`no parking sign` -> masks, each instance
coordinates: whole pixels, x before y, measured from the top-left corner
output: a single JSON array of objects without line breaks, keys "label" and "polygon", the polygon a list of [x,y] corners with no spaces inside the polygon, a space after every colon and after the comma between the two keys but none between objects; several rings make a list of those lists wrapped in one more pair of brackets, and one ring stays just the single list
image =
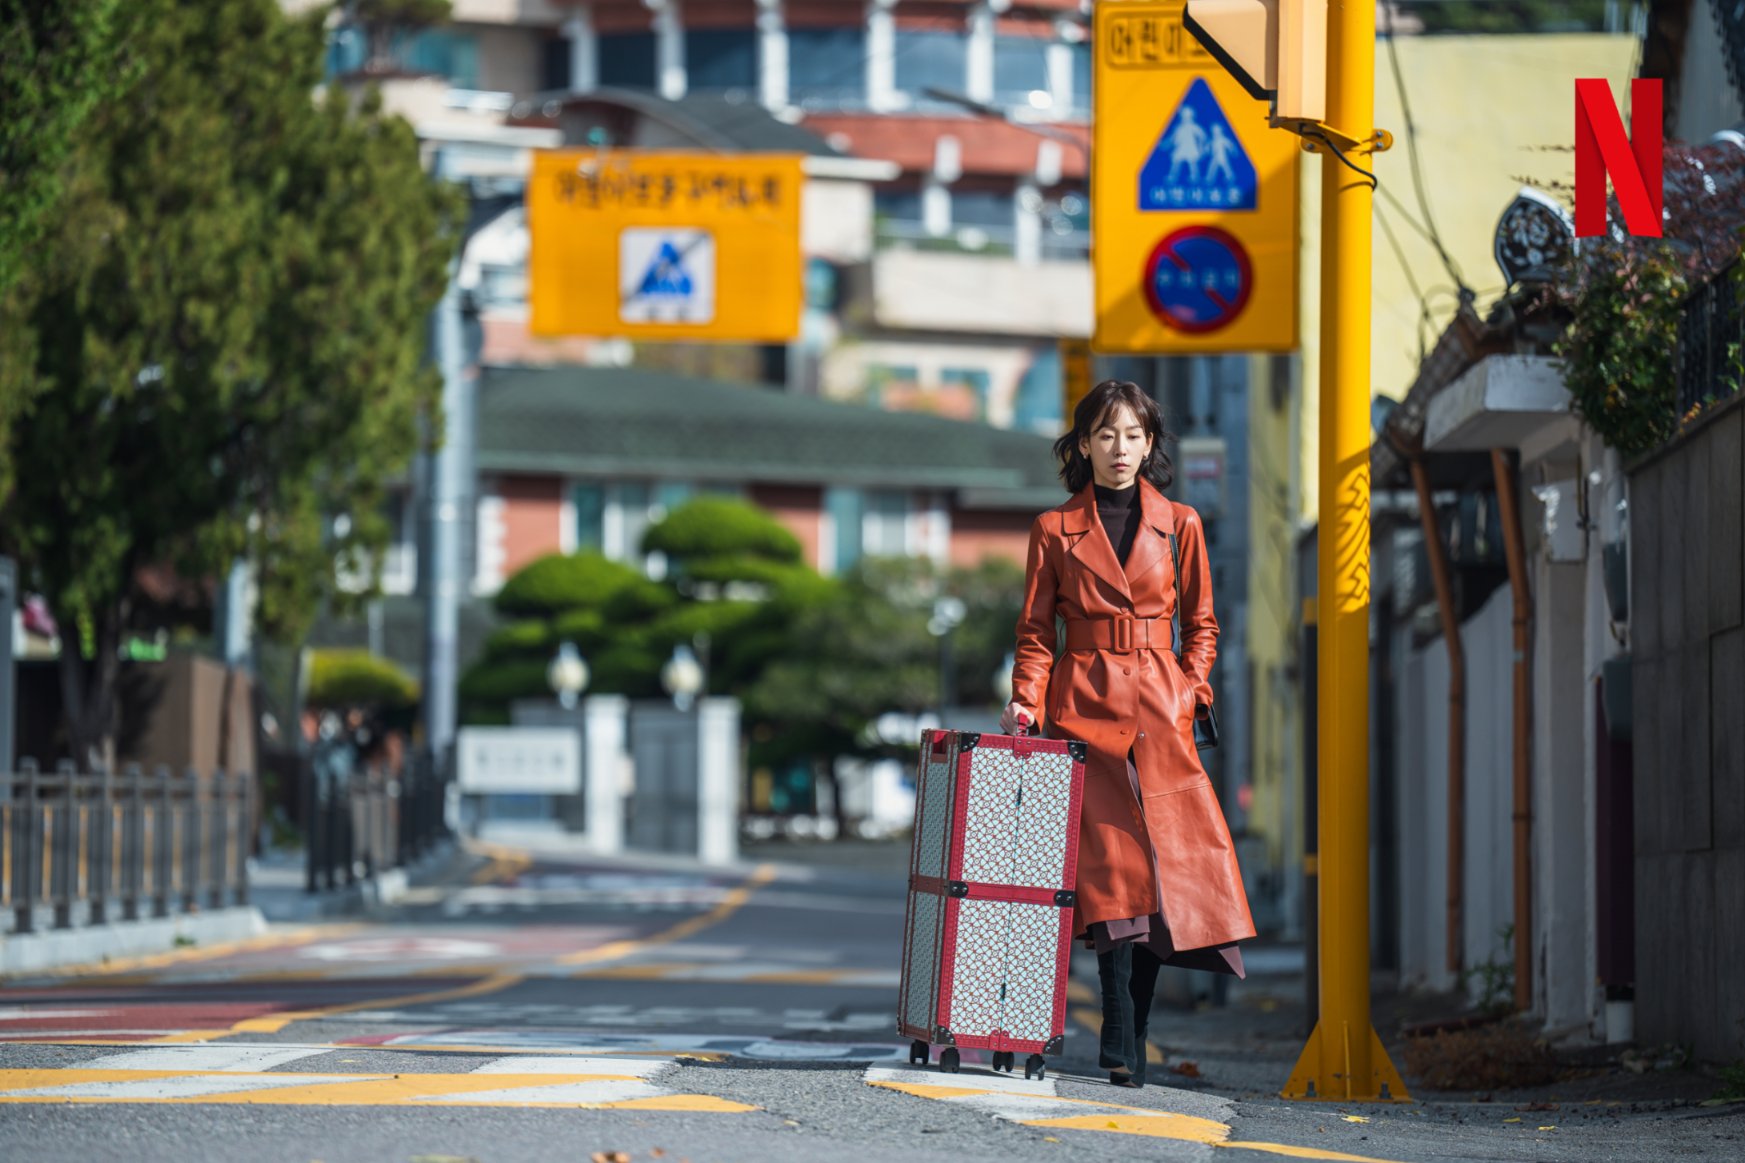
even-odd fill
[{"label": "no parking sign", "polygon": [[1292,350],[1298,339],[1298,138],[1270,127],[1267,106],[1248,95],[1182,26],[1184,0],[1128,0],[1096,5],[1092,216],[1096,322],[1093,346],[1098,352],[1174,354]]}]

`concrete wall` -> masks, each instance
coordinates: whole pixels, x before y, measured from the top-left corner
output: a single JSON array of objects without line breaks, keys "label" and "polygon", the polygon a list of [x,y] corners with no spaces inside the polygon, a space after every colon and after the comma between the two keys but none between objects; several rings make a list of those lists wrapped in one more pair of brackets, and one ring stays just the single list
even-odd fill
[{"label": "concrete wall", "polygon": [[1740,713],[1745,680],[1745,515],[1741,465],[1745,458],[1745,399],[1736,399],[1701,426],[1634,470],[1631,477],[1631,629],[1634,648],[1637,1030],[1640,1041],[1689,1043],[1702,1058],[1731,1061],[1745,1055],[1745,716]]},{"label": "concrete wall", "polygon": [[[1510,962],[1499,932],[1513,921],[1511,813],[1512,808],[1511,721],[1512,598],[1503,587],[1461,629],[1466,665],[1465,859],[1463,873],[1463,962],[1470,970],[1489,962]],[[1447,968],[1448,655],[1440,639],[1405,657],[1396,694],[1398,788],[1395,821],[1400,859],[1399,912],[1401,982],[1445,991],[1460,984]]]}]

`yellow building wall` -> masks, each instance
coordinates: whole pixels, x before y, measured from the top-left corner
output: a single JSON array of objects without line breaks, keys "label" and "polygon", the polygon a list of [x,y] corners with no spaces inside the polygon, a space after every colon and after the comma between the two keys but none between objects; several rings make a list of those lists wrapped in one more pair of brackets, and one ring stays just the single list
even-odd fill
[{"label": "yellow building wall", "polygon": [[[1415,123],[1420,173],[1437,229],[1458,271],[1477,295],[1481,314],[1503,289],[1503,277],[1492,256],[1493,232],[1503,210],[1522,185],[1573,184],[1574,79],[1606,77],[1622,101],[1638,54],[1638,39],[1625,33],[1504,36],[1401,36],[1393,44]],[[1455,285],[1433,246],[1378,191],[1373,258],[1372,394],[1402,397],[1416,373],[1421,343],[1430,347],[1456,310]],[[1318,504],[1317,451],[1319,384],[1321,159],[1304,154],[1302,225],[1302,349],[1301,514],[1312,521]],[[1376,124],[1395,134],[1394,149],[1371,157],[1379,182],[1422,225],[1425,219],[1414,186],[1395,68],[1386,38],[1378,38],[1376,61]],[[1389,242],[1384,222],[1397,239],[1404,261]]]},{"label": "yellow building wall", "polygon": [[[1491,251],[1496,222],[1521,186],[1573,182],[1574,78],[1606,77],[1621,97],[1636,66],[1637,40],[1624,34],[1398,38],[1394,46],[1416,127],[1420,171],[1439,235],[1483,312],[1504,288]],[[1251,511],[1250,650],[1254,668],[1250,832],[1264,838],[1268,870],[1279,890],[1271,918],[1288,937],[1300,933],[1302,842],[1301,704],[1297,668],[1301,627],[1295,548],[1299,531],[1317,518],[1320,325],[1320,158],[1302,154],[1301,352],[1286,364],[1290,400],[1282,410],[1273,404],[1274,361],[1256,356],[1251,362],[1250,462],[1255,468]],[[1412,384],[1423,344],[1432,345],[1456,309],[1455,285],[1432,244],[1386,199],[1378,196],[1373,261],[1372,393],[1399,398]],[[1381,184],[1421,224],[1425,217],[1414,188],[1396,72],[1385,38],[1377,41],[1376,123],[1397,137],[1394,150],[1370,158]],[[1384,220],[1398,242],[1398,254],[1383,228]]]}]

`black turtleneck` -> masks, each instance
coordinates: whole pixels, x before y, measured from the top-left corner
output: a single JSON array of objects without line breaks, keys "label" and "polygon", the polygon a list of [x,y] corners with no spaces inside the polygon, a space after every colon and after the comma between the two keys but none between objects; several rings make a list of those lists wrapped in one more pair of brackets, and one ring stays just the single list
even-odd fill
[{"label": "black turtleneck", "polygon": [[1094,485],[1096,506],[1101,522],[1121,564],[1125,565],[1137,530],[1141,509],[1138,500],[1138,490],[1136,483],[1124,489],[1110,489],[1100,485]]}]

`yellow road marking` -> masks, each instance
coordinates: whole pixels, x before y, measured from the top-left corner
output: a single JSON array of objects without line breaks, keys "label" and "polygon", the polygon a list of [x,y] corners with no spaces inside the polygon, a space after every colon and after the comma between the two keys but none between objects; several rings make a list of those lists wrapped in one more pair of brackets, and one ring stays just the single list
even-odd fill
[{"label": "yellow road marking", "polygon": [[[581,1082],[643,1081],[635,1074],[413,1074],[344,1076],[343,1081],[315,1081],[305,1085],[284,1085],[265,1090],[247,1089],[265,1078],[280,1083],[296,1075],[283,1073],[261,1074],[197,1071],[0,1070],[0,1103],[104,1103],[425,1106],[472,1105],[740,1113],[761,1109],[707,1095],[661,1094],[602,1102],[477,1099],[475,1103],[434,1101],[514,1089],[570,1086]],[[232,1089],[183,1097],[23,1094],[17,1091],[57,1089],[84,1084],[131,1083],[206,1077]]]},{"label": "yellow road marking", "polygon": [[478,841],[466,841],[467,850],[489,857],[489,863],[474,872],[471,878],[472,883],[476,885],[490,883],[500,879],[507,879],[517,875],[532,864],[532,856],[525,851]]},{"label": "yellow road marking", "polygon": [[744,905],[759,888],[776,878],[775,865],[764,864],[755,869],[747,880],[733,889],[709,912],[679,923],[668,930],[653,937],[612,942],[594,949],[584,950],[558,959],[560,964],[584,964],[618,959],[646,949],[684,939],[727,918]]},{"label": "yellow road marking", "polygon": [[1224,1148],[1248,1150],[1296,1158],[1337,1161],[1344,1163],[1396,1163],[1392,1161],[1371,1157],[1313,1148],[1274,1143],[1258,1142],[1230,1141],[1215,1145]]},{"label": "yellow road marking", "polygon": [[1167,1112],[1147,1112],[1142,1115],[1119,1113],[1075,1116],[1024,1121],[1022,1125],[1046,1128],[1111,1132],[1169,1139],[1179,1141],[1221,1146],[1231,1131],[1227,1125],[1206,1119]]}]

